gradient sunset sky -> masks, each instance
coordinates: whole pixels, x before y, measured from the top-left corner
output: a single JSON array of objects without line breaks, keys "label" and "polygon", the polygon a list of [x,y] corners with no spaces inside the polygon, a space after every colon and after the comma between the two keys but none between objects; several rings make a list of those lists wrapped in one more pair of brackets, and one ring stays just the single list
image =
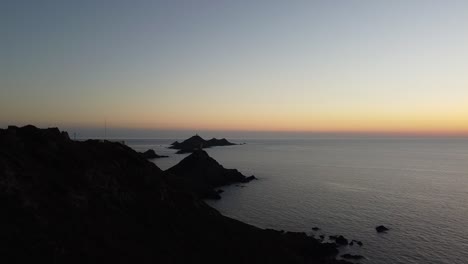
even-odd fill
[{"label": "gradient sunset sky", "polygon": [[105,119],[110,127],[159,130],[218,130],[417,133],[444,134],[468,134],[468,1],[363,1],[277,1],[243,0],[229,1],[214,0],[160,1],[67,1],[5,0],[0,5],[0,126],[32,124],[39,126],[82,127],[101,127]]}]

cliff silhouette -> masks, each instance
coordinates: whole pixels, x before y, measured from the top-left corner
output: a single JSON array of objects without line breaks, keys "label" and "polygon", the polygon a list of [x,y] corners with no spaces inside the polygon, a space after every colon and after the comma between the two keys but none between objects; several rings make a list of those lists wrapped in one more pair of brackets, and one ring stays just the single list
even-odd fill
[{"label": "cliff silhouette", "polygon": [[[0,262],[5,263],[220,263],[348,263],[335,260],[337,245],[333,243],[321,243],[316,239],[305,234],[261,229],[224,216],[209,206],[190,191],[173,183],[170,178],[175,176],[161,170],[129,147],[115,142],[90,140],[82,142],[70,140],[67,134],[56,129],[39,129],[32,126],[12,127],[0,130],[0,223]],[[194,154],[186,163],[196,162],[201,158],[213,163],[203,152]],[[181,164],[170,171],[186,178],[189,173]]]}]

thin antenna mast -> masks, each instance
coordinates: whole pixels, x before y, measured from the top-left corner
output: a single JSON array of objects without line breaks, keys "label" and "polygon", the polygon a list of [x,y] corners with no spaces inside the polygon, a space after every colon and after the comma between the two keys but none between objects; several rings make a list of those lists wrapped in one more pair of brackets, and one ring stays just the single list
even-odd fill
[{"label": "thin antenna mast", "polygon": [[104,140],[108,139],[107,138],[107,119],[105,119],[105,135]]}]

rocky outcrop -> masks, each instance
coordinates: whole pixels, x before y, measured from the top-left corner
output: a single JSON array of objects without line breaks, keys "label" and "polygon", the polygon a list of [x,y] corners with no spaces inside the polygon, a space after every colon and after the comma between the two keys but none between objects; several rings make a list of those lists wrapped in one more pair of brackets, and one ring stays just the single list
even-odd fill
[{"label": "rocky outcrop", "polygon": [[220,194],[214,190],[217,186],[218,187],[235,183],[245,183],[255,179],[255,176],[245,176],[236,169],[226,169],[215,160],[208,155],[204,150],[197,150],[185,158],[179,163],[166,171],[171,175],[168,179],[179,188],[192,193],[202,198],[220,199]]},{"label": "rocky outcrop", "polygon": [[218,139],[214,138],[209,140],[206,140],[197,135],[195,135],[184,141],[180,143],[177,141],[171,144],[172,145],[168,148],[180,150],[176,153],[180,154],[185,153],[190,153],[196,150],[213,147],[214,146],[224,146],[237,145],[235,144],[230,142],[223,138],[224,139]]},{"label": "rocky outcrop", "polygon": [[341,246],[345,246],[349,244],[348,241],[349,240],[344,237],[345,236],[339,235],[331,235],[330,237],[329,235],[329,240],[334,241],[335,241],[336,244]]},{"label": "rocky outcrop", "polygon": [[140,152],[140,154],[143,158],[148,159],[166,158],[169,156],[160,155],[156,154],[156,152],[152,149],[150,149],[144,152]]},{"label": "rocky outcrop", "polygon": [[338,253],[335,244],[323,244],[313,238],[302,233],[288,233],[271,230],[263,230],[223,216],[203,202],[167,180],[169,175],[131,149],[119,143],[92,140],[80,142],[70,140],[66,134],[56,129],[41,130],[31,126],[21,128],[11,127],[0,131],[0,222],[1,263],[198,263],[345,263],[334,259]]},{"label": "rocky outcrop", "polygon": [[378,226],[375,228],[378,233],[382,233],[387,231],[390,230],[386,227],[382,225],[381,225],[379,226]]}]

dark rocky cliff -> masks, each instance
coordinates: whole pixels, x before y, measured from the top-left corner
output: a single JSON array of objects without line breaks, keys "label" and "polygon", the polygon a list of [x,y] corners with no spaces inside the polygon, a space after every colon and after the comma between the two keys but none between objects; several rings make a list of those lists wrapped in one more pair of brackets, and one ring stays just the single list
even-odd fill
[{"label": "dark rocky cliff", "polygon": [[69,139],[67,134],[55,129],[38,129],[32,126],[12,127],[0,131],[0,263],[7,263],[222,263],[338,263],[334,258],[337,252],[335,244],[322,244],[302,233],[289,233],[260,229],[223,216],[200,200],[176,186],[171,186],[167,179],[169,175],[131,149],[119,143],[96,141],[75,142]]}]

